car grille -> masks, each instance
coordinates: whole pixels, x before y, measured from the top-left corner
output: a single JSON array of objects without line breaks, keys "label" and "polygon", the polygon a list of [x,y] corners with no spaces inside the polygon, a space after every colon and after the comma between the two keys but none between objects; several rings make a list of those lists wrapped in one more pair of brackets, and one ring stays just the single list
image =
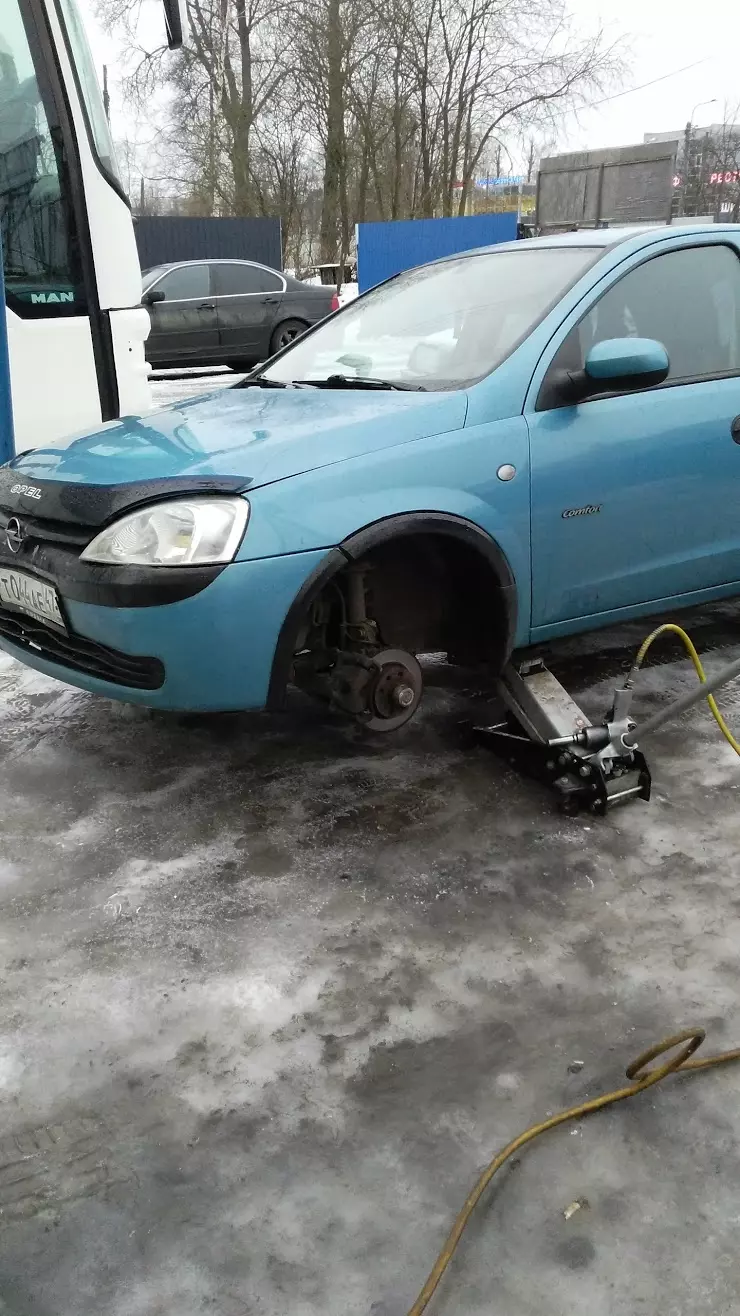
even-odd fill
[{"label": "car grille", "polygon": [[[95,536],[97,532],[96,527],[76,524],[69,524],[46,518],[34,517],[24,511],[20,513],[23,525],[24,538],[29,545],[35,542],[46,542],[58,544],[80,552]],[[4,531],[8,522],[15,514],[12,509],[0,508],[0,531]]]},{"label": "car grille", "polygon": [[60,665],[114,684],[145,690],[159,689],[164,684],[165,672],[163,664],[156,658],[131,656],[112,649],[77,635],[58,632],[34,620],[0,607],[0,635],[21,649]]}]

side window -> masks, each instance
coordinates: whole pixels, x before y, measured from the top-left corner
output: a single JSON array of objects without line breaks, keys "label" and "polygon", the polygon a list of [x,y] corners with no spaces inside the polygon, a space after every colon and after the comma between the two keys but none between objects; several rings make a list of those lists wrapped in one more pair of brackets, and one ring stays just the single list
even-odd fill
[{"label": "side window", "polygon": [[267,293],[279,292],[283,292],[283,281],[280,276],[267,270],[262,270],[260,273],[262,286],[261,290]]},{"label": "side window", "polygon": [[684,249],[657,256],[627,274],[602,297],[564,341],[550,370],[581,370],[590,347],[608,338],[639,337],[656,339],[666,347],[670,364],[668,383],[740,372],[740,260],[732,248],[718,244]]},{"label": "side window", "polygon": [[244,263],[225,263],[213,265],[216,296],[278,292],[282,291],[283,283],[279,275],[255,265]]},{"label": "side window", "polygon": [[95,152],[105,172],[111,175],[116,182],[120,182],[114,147],[93,60],[79,11],[74,0],[61,0],[68,35],[73,54],[73,63],[79,79],[81,93],[87,116]]},{"label": "side window", "polygon": [[163,292],[167,301],[180,300],[195,300],[207,298],[210,294],[209,268],[206,264],[191,264],[177,268],[156,283],[156,289]]},{"label": "side window", "polygon": [[24,27],[18,0],[4,4],[0,45],[0,232],[2,240],[7,305],[24,318],[87,314],[87,309],[71,202],[71,191],[65,156],[52,99],[34,66],[35,35]]}]

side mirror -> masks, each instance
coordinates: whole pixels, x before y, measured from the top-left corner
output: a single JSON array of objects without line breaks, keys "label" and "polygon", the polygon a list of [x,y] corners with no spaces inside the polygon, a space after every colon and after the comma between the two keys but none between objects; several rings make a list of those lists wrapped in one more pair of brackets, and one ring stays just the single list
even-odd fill
[{"label": "side mirror", "polygon": [[586,356],[584,373],[589,384],[589,392],[600,392],[602,387],[615,387],[620,389],[645,388],[663,383],[669,373],[669,359],[665,347],[656,340],[640,338],[616,338],[602,341],[591,348]]},{"label": "side mirror", "polygon": [[157,303],[160,303],[166,300],[166,296],[163,290],[154,289],[146,292],[142,295],[142,304],[145,306],[150,306]]},{"label": "side mirror", "polygon": [[163,5],[168,49],[177,49],[182,46],[187,26],[185,0],[163,0]]}]

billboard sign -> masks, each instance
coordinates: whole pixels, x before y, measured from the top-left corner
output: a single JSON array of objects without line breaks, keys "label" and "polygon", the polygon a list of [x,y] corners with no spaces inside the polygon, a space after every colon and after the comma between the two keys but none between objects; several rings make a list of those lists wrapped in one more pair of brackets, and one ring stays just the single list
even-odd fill
[{"label": "billboard sign", "polygon": [[537,223],[540,228],[573,228],[624,223],[667,222],[670,217],[679,140],[565,154],[542,159],[538,176]]}]

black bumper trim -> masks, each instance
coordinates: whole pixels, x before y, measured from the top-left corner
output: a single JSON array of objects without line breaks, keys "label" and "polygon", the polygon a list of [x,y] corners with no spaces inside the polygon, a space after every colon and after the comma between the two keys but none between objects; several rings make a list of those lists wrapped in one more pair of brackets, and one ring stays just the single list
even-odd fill
[{"label": "black bumper trim", "polygon": [[348,558],[339,547],[327,550],[326,555],[305,581],[292,603],[282,625],[273,658],[266,707],[273,711],[283,710],[286,702],[287,687],[290,681],[298,636],[302,624],[312,604],[330,579],[348,563]]},{"label": "black bumper trim", "polygon": [[21,650],[71,670],[95,677],[109,683],[132,689],[157,691],[165,682],[165,667],[159,659],[125,654],[73,633],[65,635],[21,614],[0,608],[0,636]]}]

